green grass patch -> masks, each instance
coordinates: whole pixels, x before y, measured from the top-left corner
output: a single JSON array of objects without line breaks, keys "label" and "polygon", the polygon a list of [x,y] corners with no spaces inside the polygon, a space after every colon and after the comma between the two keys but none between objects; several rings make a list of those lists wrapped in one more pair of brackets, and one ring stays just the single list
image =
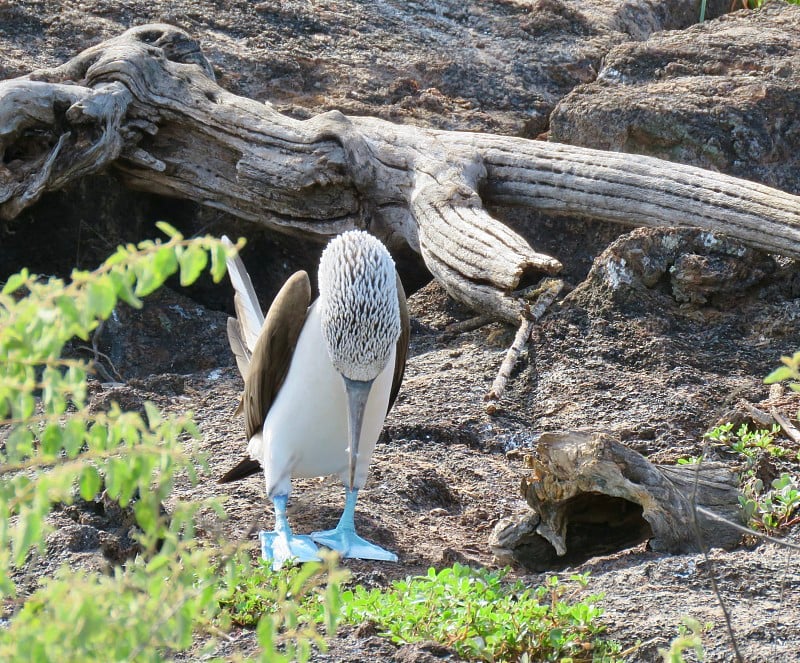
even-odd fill
[{"label": "green grass patch", "polygon": [[429,640],[433,640],[453,648],[459,655],[470,660],[489,661],[613,661],[619,645],[601,638],[604,627],[600,622],[602,611],[598,604],[603,595],[584,595],[589,574],[572,576],[566,583],[553,576],[542,586],[528,588],[521,582],[506,582],[507,570],[493,571],[457,565],[440,570],[430,569],[427,575],[395,581],[389,589],[366,589],[360,586],[343,592],[343,620],[352,623],[373,622],[381,634],[398,644]]},{"label": "green grass patch", "polygon": [[264,616],[283,614],[281,630],[290,629],[294,637],[322,632],[333,633],[336,621],[330,616],[339,612],[342,623],[356,625],[367,622],[374,623],[380,634],[397,644],[434,641],[450,647],[468,661],[508,661],[613,662],[620,648],[617,643],[603,639],[602,610],[598,604],[603,595],[587,594],[588,574],[571,576],[566,582],[550,576],[542,586],[530,588],[520,581],[507,581],[508,570],[475,569],[458,564],[438,571],[430,569],[427,575],[395,581],[386,589],[367,589],[360,585],[340,592],[341,570],[332,578],[326,577],[333,567],[322,568],[318,563],[273,572],[269,563],[258,561],[244,573],[236,568],[222,604],[222,619],[242,626],[253,627],[263,622]]}]

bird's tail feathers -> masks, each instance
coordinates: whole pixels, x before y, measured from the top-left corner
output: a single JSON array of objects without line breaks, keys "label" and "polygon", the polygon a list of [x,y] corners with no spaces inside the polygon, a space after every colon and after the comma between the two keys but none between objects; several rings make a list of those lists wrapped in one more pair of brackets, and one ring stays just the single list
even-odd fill
[{"label": "bird's tail feathers", "polygon": [[252,354],[247,346],[245,341],[242,336],[241,326],[238,319],[229,317],[227,321],[227,334],[230,346],[235,358],[240,373],[243,379],[246,379],[249,371],[249,367]]},{"label": "bird's tail feathers", "polygon": [[[236,293],[234,300],[237,317],[240,329],[239,338],[243,340],[245,348],[252,352],[264,321],[264,316],[251,280],[243,262],[238,255],[226,260],[229,277]],[[223,236],[222,241],[229,248],[234,246],[227,236]],[[230,324],[229,326],[229,339],[230,337]]]},{"label": "bird's tail feathers", "polygon": [[221,484],[233,482],[250,476],[261,471],[262,467],[258,461],[246,458],[239,463],[223,475],[217,482]]},{"label": "bird's tail feathers", "polygon": [[258,460],[253,460],[256,458],[264,458],[266,449],[262,432],[258,431],[250,440],[248,444],[248,457],[243,460],[223,475],[218,481],[218,483],[229,483],[252,475],[262,470],[262,466]]}]

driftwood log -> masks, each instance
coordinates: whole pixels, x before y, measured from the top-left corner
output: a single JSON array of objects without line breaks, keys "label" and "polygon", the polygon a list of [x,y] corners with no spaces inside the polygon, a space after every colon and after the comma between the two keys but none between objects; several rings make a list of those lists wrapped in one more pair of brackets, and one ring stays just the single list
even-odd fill
[{"label": "driftwood log", "polygon": [[527,513],[499,521],[489,542],[500,563],[518,563],[537,571],[577,564],[593,556],[613,553],[647,541],[650,549],[672,553],[696,552],[705,547],[733,548],[741,540],[741,534],[736,528],[695,511],[694,505],[735,523],[741,522],[736,476],[723,464],[707,462],[696,465],[652,465],[641,455],[602,433],[543,433],[530,462],[531,474],[522,481],[522,493],[532,510]]},{"label": "driftwood log", "polygon": [[196,201],[285,232],[327,237],[352,227],[365,227],[392,246],[404,243],[420,253],[429,269],[451,295],[483,314],[519,325],[530,313],[530,304],[518,294],[522,278],[559,271],[559,260],[533,250],[524,239],[488,214],[483,204],[500,203],[617,222],[631,226],[691,226],[726,234],[751,246],[795,258],[800,257],[800,198],[774,189],[705,170],[649,158],[503,136],[422,129],[366,117],[347,117],[335,110],[301,122],[281,114],[268,104],[230,94],[216,84],[211,67],[188,34],[166,24],[136,27],[83,52],[61,66],[0,83],[0,218],[11,219],[41,196],[91,172],[110,167],[132,188]]}]

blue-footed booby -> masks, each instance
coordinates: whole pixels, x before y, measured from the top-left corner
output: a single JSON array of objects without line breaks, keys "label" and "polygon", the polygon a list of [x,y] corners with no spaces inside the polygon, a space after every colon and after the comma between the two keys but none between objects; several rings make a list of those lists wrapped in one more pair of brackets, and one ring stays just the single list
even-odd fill
[{"label": "blue-footed booby", "polygon": [[[365,483],[373,451],[387,413],[395,399],[403,377],[409,340],[409,323],[405,295],[390,254],[379,240],[364,231],[348,231],[331,240],[321,256],[318,275],[319,297],[312,303],[308,273],[300,270],[287,280],[264,317],[247,271],[238,255],[227,262],[235,293],[236,317],[228,320],[228,338],[245,382],[243,401],[249,456],[220,479],[221,484],[243,478],[264,469],[267,493],[274,503],[276,524],[273,532],[260,532],[262,556],[278,568],[288,559],[310,561],[319,559],[316,543],[337,551],[344,557],[396,561],[398,556],[360,537],[355,530],[354,513],[359,490]],[[339,475],[346,490],[345,506],[336,529],[303,536],[293,535],[286,513],[292,478],[331,475]]]}]

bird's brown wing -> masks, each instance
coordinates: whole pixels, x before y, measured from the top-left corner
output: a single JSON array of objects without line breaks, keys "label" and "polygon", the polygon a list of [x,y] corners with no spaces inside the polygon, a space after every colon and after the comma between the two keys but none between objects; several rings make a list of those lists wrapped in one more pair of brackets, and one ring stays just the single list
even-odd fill
[{"label": "bird's brown wing", "polygon": [[[244,389],[243,404],[246,432],[249,441],[262,427],[264,420],[287,374],[290,362],[311,301],[311,290],[309,278],[305,271],[298,271],[288,279],[275,298],[268,312],[253,349]],[[247,457],[223,476],[218,482],[225,483],[237,480],[258,472],[261,468],[260,463]]]},{"label": "bird's brown wing", "polygon": [[401,386],[405,369],[410,338],[410,321],[407,306],[407,302],[404,289],[399,274],[396,273],[396,281],[401,322],[401,332],[396,347],[396,355],[395,364],[389,402],[387,412],[391,410]]}]

